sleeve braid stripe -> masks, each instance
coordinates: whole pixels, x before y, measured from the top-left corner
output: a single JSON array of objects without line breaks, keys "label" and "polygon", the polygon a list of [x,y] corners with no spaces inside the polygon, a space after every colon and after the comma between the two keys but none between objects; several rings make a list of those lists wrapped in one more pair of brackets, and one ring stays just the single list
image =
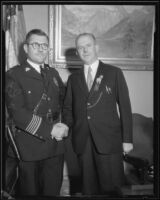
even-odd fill
[{"label": "sleeve braid stripe", "polygon": [[39,119],[41,120],[39,120],[37,125],[35,129],[34,130],[33,135],[36,133],[41,124],[42,120],[42,118]]},{"label": "sleeve braid stripe", "polygon": [[[35,115],[33,115],[31,120],[29,124],[26,129],[26,131],[30,132],[31,134],[33,132],[33,128],[36,124],[36,120],[37,120]],[[37,115],[37,117],[38,117],[38,116]]]},{"label": "sleeve braid stripe", "polygon": [[39,118],[38,120],[39,117],[35,115],[33,115],[33,116],[32,120],[33,118],[32,123],[30,121],[30,127],[28,131],[29,132],[33,134],[34,131],[37,126],[38,122]]},{"label": "sleeve braid stripe", "polygon": [[35,134],[39,127],[41,123],[42,119],[41,117],[34,115],[33,115],[32,119],[26,129],[26,131],[32,133],[30,134]]}]

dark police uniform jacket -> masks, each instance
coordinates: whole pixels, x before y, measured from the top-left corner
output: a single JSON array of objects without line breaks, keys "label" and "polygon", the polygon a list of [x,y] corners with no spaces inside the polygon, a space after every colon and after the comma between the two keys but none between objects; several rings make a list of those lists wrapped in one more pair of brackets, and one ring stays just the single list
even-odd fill
[{"label": "dark police uniform jacket", "polygon": [[[66,124],[72,128],[72,137],[73,147],[76,153],[80,155],[84,151],[87,139],[90,133],[98,151],[103,154],[109,154],[118,153],[122,152],[122,142],[132,143],[132,116],[128,90],[124,76],[122,72],[119,68],[109,65],[105,64],[100,61],[94,81],[91,90],[89,92],[87,87],[83,69],[76,72],[71,75],[68,80],[66,95],[64,102],[64,106],[63,110],[64,114],[64,120]],[[117,110],[117,104],[119,107],[119,117]]]},{"label": "dark police uniform jacket", "polygon": [[[57,142],[55,139],[51,139],[51,131],[54,124],[60,120],[61,116],[61,108],[63,100],[64,94],[64,86],[62,81],[58,73],[55,69],[51,68],[47,65],[45,65],[46,72],[44,79],[27,61],[21,65],[16,66],[12,68],[6,72],[6,103],[9,114],[12,119],[15,126],[13,131],[14,135],[15,142],[20,155],[20,158],[25,161],[33,161],[45,159],[64,152],[64,141]],[[13,156],[12,151],[8,152]]]}]

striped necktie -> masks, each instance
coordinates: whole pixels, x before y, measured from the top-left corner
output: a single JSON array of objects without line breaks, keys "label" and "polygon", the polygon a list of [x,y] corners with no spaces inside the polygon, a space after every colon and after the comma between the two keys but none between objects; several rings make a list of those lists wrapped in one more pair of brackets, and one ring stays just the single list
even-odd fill
[{"label": "striped necktie", "polygon": [[89,65],[87,77],[87,84],[89,92],[92,86],[93,81],[91,71],[92,73],[92,69]]}]

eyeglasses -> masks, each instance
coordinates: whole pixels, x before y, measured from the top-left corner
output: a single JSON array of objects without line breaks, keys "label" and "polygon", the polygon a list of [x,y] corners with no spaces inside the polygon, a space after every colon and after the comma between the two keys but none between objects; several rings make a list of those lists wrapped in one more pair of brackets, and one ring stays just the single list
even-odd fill
[{"label": "eyeglasses", "polygon": [[29,46],[30,44],[33,48],[34,49],[40,49],[40,47],[44,50],[48,50],[49,46],[48,48],[48,44],[44,43],[40,43],[42,44],[36,42],[34,43],[28,43]]}]

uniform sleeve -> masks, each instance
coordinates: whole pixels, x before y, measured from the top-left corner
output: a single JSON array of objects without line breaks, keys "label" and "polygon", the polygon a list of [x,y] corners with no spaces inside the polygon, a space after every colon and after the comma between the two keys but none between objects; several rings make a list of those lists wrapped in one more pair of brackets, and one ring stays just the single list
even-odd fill
[{"label": "uniform sleeve", "polygon": [[48,123],[44,120],[40,116],[33,114],[33,112],[27,108],[27,104],[26,104],[23,92],[23,88],[22,87],[18,82],[15,76],[13,76],[9,73],[7,73],[6,76],[6,86],[5,91],[6,99],[6,103],[10,117],[12,117],[13,120],[16,127],[26,132],[27,133],[31,134],[40,138],[50,138],[50,135],[53,125]]},{"label": "uniform sleeve", "polygon": [[64,123],[68,125],[68,127],[71,127],[73,122],[72,111],[72,92],[71,81],[70,76],[67,83],[67,87],[64,101],[63,108],[63,119]]},{"label": "uniform sleeve", "polygon": [[117,87],[116,85],[117,91],[117,100],[119,107],[120,114],[120,118],[122,126],[122,132],[123,142],[127,142],[131,143],[133,139],[132,120],[132,116],[131,105],[129,95],[129,93],[126,81],[122,72],[119,68],[117,74],[117,80],[116,78],[117,83]]}]

